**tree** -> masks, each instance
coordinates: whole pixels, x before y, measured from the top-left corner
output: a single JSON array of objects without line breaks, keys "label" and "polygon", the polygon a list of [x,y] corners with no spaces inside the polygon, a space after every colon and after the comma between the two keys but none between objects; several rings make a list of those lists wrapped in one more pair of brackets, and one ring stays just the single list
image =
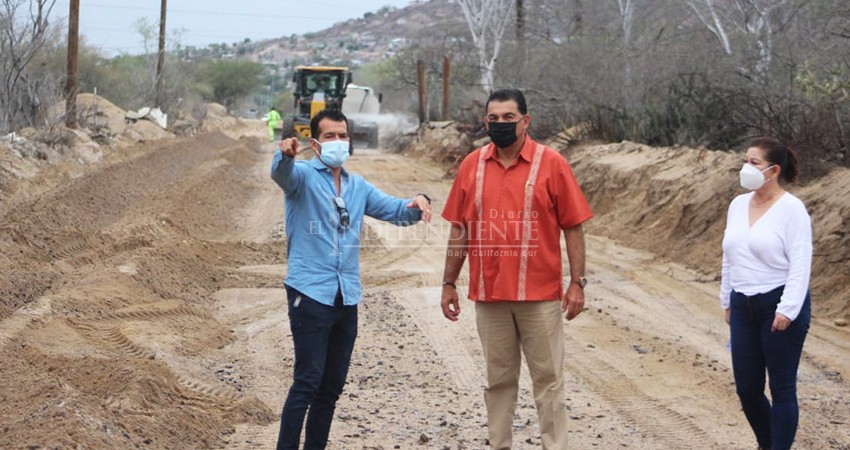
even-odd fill
[{"label": "tree", "polygon": [[623,49],[627,89],[631,90],[632,86],[631,47],[632,34],[634,15],[634,8],[636,0],[617,0],[621,19],[623,36]]},{"label": "tree", "polygon": [[229,109],[235,107],[238,102],[251,94],[260,84],[260,76],[264,68],[261,64],[248,61],[232,60],[222,60],[209,63],[201,72],[201,81],[209,87],[209,100],[220,103]]},{"label": "tree", "polygon": [[476,49],[481,70],[481,86],[488,95],[492,91],[494,84],[494,75],[495,65],[500,53],[503,35],[511,20],[515,0],[458,0],[462,10]]},{"label": "tree", "polygon": [[[433,106],[428,112],[429,117],[440,117],[443,112],[436,109],[441,103],[443,58],[448,57],[452,63],[450,82],[452,87],[451,105],[449,109],[454,120],[468,114],[464,108],[472,102],[481,100],[480,82],[481,74],[478,64],[477,51],[465,33],[467,26],[457,13],[453,19],[442,24],[440,34],[434,34],[433,29],[424,27],[411,36],[409,43],[399,46],[394,56],[363,67],[355,75],[355,79],[360,80],[359,84],[371,86],[385,95],[381,111],[405,111],[414,114],[419,110],[416,100],[417,82],[417,61],[424,61],[427,89],[427,104]],[[479,117],[481,113],[480,107],[473,112]]]},{"label": "tree", "polygon": [[[32,70],[31,64],[45,45],[51,39],[53,31],[50,26],[49,17],[56,0],[1,0],[0,5],[0,131],[35,125],[45,108],[48,94],[51,90],[50,80],[37,70]],[[24,5],[28,5],[28,11],[24,12]]]},{"label": "tree", "polygon": [[733,54],[732,42],[725,28],[730,28],[740,36],[745,45],[755,51],[756,58],[751,71],[746,65],[741,67],[743,74],[763,80],[767,76],[773,61],[775,34],[777,28],[781,28],[793,17],[800,6],[794,4],[794,0],[728,0],[720,3],[714,0],[687,0],[688,4],[704,24],[720,41],[725,53],[729,55]]},{"label": "tree", "polygon": [[697,15],[701,21],[718,40],[726,54],[731,55],[732,51],[730,40],[726,32],[722,21],[716,9],[714,0],[687,0],[687,3]]}]

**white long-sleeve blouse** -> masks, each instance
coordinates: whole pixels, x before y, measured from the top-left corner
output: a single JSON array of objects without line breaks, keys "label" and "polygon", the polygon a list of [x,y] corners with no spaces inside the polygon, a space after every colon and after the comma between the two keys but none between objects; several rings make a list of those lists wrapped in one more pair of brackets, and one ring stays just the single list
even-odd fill
[{"label": "white long-sleeve blouse", "polygon": [[777,311],[792,320],[796,319],[803,305],[809,286],[812,258],[812,233],[811,220],[803,202],[786,191],[753,225],[749,226],[749,204],[755,193],[750,192],[736,197],[729,206],[726,227],[722,244],[723,252],[720,298],[722,308],[728,309],[732,290],[749,296],[770,291],[780,286],[785,286]]}]

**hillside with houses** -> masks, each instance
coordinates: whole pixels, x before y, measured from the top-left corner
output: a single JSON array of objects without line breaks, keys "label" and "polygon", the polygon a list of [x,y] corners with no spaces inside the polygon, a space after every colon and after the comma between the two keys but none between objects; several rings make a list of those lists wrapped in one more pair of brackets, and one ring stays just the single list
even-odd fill
[{"label": "hillside with houses", "polygon": [[406,46],[422,38],[423,29],[445,29],[448,23],[463,24],[463,17],[459,5],[450,0],[433,0],[429,1],[412,1],[408,7],[398,9],[390,7],[384,7],[373,13],[367,13],[362,17],[338,23],[328,29],[312,33],[287,35],[285,30],[281,30],[281,38],[242,44],[225,56],[232,58],[242,58],[261,63],[266,67],[266,75],[275,79],[275,89],[287,89],[292,68],[299,65],[340,65],[354,69],[395,56]]}]

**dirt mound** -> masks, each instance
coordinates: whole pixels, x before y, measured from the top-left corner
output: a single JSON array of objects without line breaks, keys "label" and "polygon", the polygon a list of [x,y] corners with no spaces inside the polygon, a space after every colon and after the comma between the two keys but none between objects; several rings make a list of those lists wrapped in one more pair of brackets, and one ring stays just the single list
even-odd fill
[{"label": "dirt mound", "polygon": [[[81,118],[81,122],[97,130],[102,130],[111,135],[121,135],[127,127],[125,120],[126,110],[118,107],[105,98],[93,94],[85,93],[77,95],[77,107]],[[64,116],[64,103],[59,105],[59,114]]]},{"label": "dirt mound", "polygon": [[813,298],[817,299],[815,310],[831,316],[850,318],[850,247],[850,169],[840,168],[813,182],[802,187],[797,191],[812,216],[815,245],[813,267]]},{"label": "dirt mound", "polygon": [[[583,147],[570,152],[567,156],[596,215],[587,227],[590,233],[609,237],[629,247],[649,250],[658,255],[686,265],[703,273],[705,282],[719,280],[721,244],[729,201],[743,191],[738,184],[741,156],[733,153],[680,147],[655,148],[628,142],[616,144]],[[812,285],[815,313],[834,318],[846,318],[850,312],[850,260],[846,252],[850,245],[850,200],[850,170],[841,169],[805,186],[789,186],[789,190],[805,202],[812,217],[814,248]]]},{"label": "dirt mound", "polygon": [[[104,145],[115,146],[121,146],[141,142],[170,138],[175,137],[172,133],[158,126],[150,120],[126,120],[127,111],[115,105],[108,100],[95,94],[83,93],[77,96],[77,105],[80,128],[86,130],[88,134]],[[51,117],[63,117],[65,113],[65,105],[64,102],[55,104],[49,113]]]},{"label": "dirt mound", "polygon": [[[9,199],[16,195],[37,195],[48,188],[44,183],[49,183],[60,175],[74,179],[89,171],[89,165],[95,165],[105,159],[109,162],[121,161],[131,156],[138,151],[125,149],[141,143],[155,143],[160,146],[166,140],[175,138],[175,134],[160,127],[151,120],[125,120],[127,112],[101,97],[91,94],[78,95],[79,129],[69,129],[59,123],[38,129],[28,128],[0,137],[0,199]],[[209,133],[222,133],[232,138],[265,136],[265,125],[260,121],[241,120],[230,116],[223,106],[211,102],[207,107],[203,130]],[[192,136],[202,129],[198,121],[191,117],[183,117],[168,125],[179,136]],[[64,114],[64,103],[58,103],[51,108],[50,117],[61,118]],[[39,177],[43,171],[53,171],[53,175]]]},{"label": "dirt mound", "polygon": [[232,211],[244,206],[253,185],[256,139],[236,141],[217,131],[191,139],[137,145],[126,149],[131,156],[122,163],[72,179],[50,180],[51,172],[40,173],[47,191],[34,198],[23,198],[0,209],[0,355],[4,363],[0,373],[0,417],[8,418],[0,429],[0,441],[33,447],[90,448],[182,448],[211,447],[239,424],[270,424],[277,416],[254,396],[243,394],[247,381],[232,372],[232,362],[215,352],[233,341],[232,332],[208,313],[211,294],[224,287],[272,285],[277,278],[237,273],[235,264],[272,262],[277,255],[273,248],[215,239],[231,223]]},{"label": "dirt mound", "polygon": [[206,112],[202,127],[205,131],[225,129],[238,125],[240,121],[229,114],[224,106],[217,103],[209,103],[206,108]]},{"label": "dirt mound", "polygon": [[[45,170],[63,172],[72,178],[86,172],[85,166],[98,163],[117,150],[134,144],[173,138],[173,134],[147,120],[125,121],[125,111],[103,98],[92,94],[80,94],[78,98],[79,128],[70,129],[59,123],[44,127],[23,129],[0,138],[0,198],[6,198],[18,192],[20,188],[33,188],[20,181],[34,179]],[[59,103],[50,108],[49,117],[60,118],[64,115],[64,103]],[[41,188],[36,187],[27,194],[41,192]]]},{"label": "dirt mound", "polygon": [[476,148],[463,126],[457,122],[432,122],[421,125],[415,133],[395,135],[388,144],[396,151],[412,156],[426,156],[446,167],[445,178],[452,178],[458,165],[469,152]]}]

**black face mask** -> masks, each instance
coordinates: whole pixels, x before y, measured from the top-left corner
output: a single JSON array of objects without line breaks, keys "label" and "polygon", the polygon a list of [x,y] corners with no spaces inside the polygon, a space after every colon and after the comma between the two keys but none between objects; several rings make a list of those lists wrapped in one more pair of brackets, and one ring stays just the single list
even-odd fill
[{"label": "black face mask", "polygon": [[518,122],[490,122],[489,124],[488,135],[493,143],[499,148],[507,148],[517,141],[516,131]]}]

